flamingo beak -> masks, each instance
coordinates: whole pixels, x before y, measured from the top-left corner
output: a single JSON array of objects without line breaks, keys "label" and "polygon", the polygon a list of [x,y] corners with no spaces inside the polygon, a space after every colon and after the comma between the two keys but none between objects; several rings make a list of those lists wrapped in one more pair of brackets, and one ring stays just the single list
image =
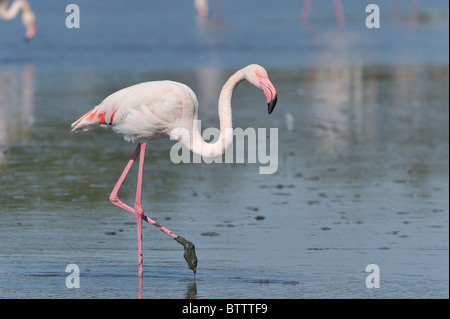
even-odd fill
[{"label": "flamingo beak", "polygon": [[270,101],[269,103],[268,101],[268,114],[271,114],[275,107],[277,102],[277,95],[275,95],[275,97],[271,100]]},{"label": "flamingo beak", "polygon": [[271,114],[275,107],[277,102],[277,92],[276,90],[270,81],[268,77],[261,77],[260,80],[260,86],[264,93],[266,97],[266,99],[268,106],[268,114]]}]

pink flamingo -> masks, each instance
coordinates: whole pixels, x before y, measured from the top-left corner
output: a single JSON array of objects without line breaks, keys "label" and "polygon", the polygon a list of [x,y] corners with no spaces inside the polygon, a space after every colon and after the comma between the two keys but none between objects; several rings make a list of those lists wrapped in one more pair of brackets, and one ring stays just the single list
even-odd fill
[{"label": "pink flamingo", "polygon": [[194,0],[194,6],[197,11],[199,17],[202,18],[206,18],[209,14],[209,9],[208,0]]},{"label": "pink flamingo", "polygon": [[35,37],[36,33],[35,20],[35,16],[29,4],[26,0],[15,0],[11,5],[9,9],[7,9],[9,0],[0,0],[0,18],[7,20],[11,20],[15,18],[19,13],[22,9],[22,22],[26,30],[25,37],[26,40],[30,40]]},{"label": "pink flamingo", "polygon": [[[195,246],[190,242],[167,229],[143,214],[141,199],[144,159],[147,141],[170,137],[178,140],[192,151],[206,157],[213,157],[222,155],[233,142],[231,101],[234,90],[239,83],[246,80],[263,91],[265,95],[269,114],[273,111],[277,101],[277,92],[268,77],[266,70],[258,65],[252,64],[234,73],[227,81],[223,87],[219,97],[218,110],[220,122],[220,137],[215,143],[208,143],[203,140],[198,126],[198,103],[195,93],[187,86],[181,83],[169,81],[158,81],[141,83],[120,90],[110,95],[101,103],[72,124],[72,131],[86,131],[100,126],[111,129],[115,132],[123,135],[126,141],[138,142],[138,146],[108,198],[113,204],[135,215],[137,227],[138,247],[138,262],[139,278],[143,276],[142,233],[142,220],[144,220],[162,231],[184,246],[184,257],[189,267],[195,274],[197,267],[197,258],[195,252]],[[118,197],[118,193],[122,184],[130,169],[139,154],[140,154],[135,204],[133,208],[123,203]]]},{"label": "pink flamingo", "polygon": [[[337,20],[337,23],[338,27],[342,27],[345,25],[346,21],[344,10],[342,3],[342,0],[332,0],[334,7]],[[305,0],[303,4],[303,7],[300,16],[300,23],[306,25],[308,24],[309,16],[311,11],[312,5],[314,0]]]}]

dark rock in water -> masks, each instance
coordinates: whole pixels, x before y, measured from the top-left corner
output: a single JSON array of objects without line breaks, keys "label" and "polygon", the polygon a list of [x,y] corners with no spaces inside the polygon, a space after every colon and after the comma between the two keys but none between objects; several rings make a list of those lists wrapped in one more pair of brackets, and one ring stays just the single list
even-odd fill
[{"label": "dark rock in water", "polygon": [[207,232],[200,234],[203,236],[209,236],[213,237],[215,236],[219,236],[219,234],[215,232]]}]

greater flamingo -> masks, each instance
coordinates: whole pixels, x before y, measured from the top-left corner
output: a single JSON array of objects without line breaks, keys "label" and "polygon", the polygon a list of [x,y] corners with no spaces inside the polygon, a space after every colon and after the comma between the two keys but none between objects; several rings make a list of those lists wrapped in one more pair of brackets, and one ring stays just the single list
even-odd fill
[{"label": "greater flamingo", "polygon": [[[342,3],[342,0],[332,0],[334,7],[337,20],[337,24],[339,28],[345,26],[346,20]],[[306,25],[308,24],[308,22],[312,6],[314,0],[305,0],[303,4],[303,7],[300,16],[300,23]]]},{"label": "greater flamingo", "polygon": [[202,18],[206,18],[209,14],[209,9],[208,0],[194,0],[194,6],[197,11],[199,17]]},{"label": "greater flamingo", "polygon": [[[72,124],[72,131],[86,131],[100,126],[111,129],[115,132],[123,135],[126,141],[138,142],[138,146],[108,198],[113,204],[135,215],[137,227],[138,247],[138,265],[139,277],[143,276],[142,261],[142,220],[144,220],[162,231],[184,246],[184,257],[189,267],[195,274],[197,267],[197,259],[194,245],[190,242],[167,229],[143,214],[141,199],[144,159],[147,141],[170,137],[178,140],[192,151],[206,157],[213,157],[222,155],[233,142],[231,101],[234,90],[239,83],[246,80],[262,90],[265,95],[268,106],[268,114],[272,113],[277,101],[277,92],[268,77],[266,70],[258,65],[252,64],[234,73],[227,81],[223,87],[219,97],[218,108],[220,123],[220,137],[215,143],[208,143],[203,140],[198,125],[198,103],[195,93],[187,86],[181,83],[170,81],[156,81],[137,84],[120,90],[110,95],[101,103]],[[135,204],[133,208],[123,203],[118,197],[119,190],[131,167],[140,153]]]},{"label": "greater flamingo", "polygon": [[30,40],[35,37],[36,33],[35,20],[35,16],[29,4],[26,0],[15,0],[11,5],[8,10],[8,6],[9,0],[0,0],[0,18],[7,20],[11,20],[15,18],[19,13],[22,9],[22,22],[26,30],[25,35],[25,40]]}]

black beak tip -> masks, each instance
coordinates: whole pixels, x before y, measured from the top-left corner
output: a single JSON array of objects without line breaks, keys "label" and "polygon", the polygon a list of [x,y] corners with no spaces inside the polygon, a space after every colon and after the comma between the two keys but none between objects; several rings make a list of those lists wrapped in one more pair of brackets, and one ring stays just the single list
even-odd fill
[{"label": "black beak tip", "polygon": [[273,111],[277,103],[277,96],[275,96],[275,98],[271,100],[268,104],[268,114],[270,115]]}]

